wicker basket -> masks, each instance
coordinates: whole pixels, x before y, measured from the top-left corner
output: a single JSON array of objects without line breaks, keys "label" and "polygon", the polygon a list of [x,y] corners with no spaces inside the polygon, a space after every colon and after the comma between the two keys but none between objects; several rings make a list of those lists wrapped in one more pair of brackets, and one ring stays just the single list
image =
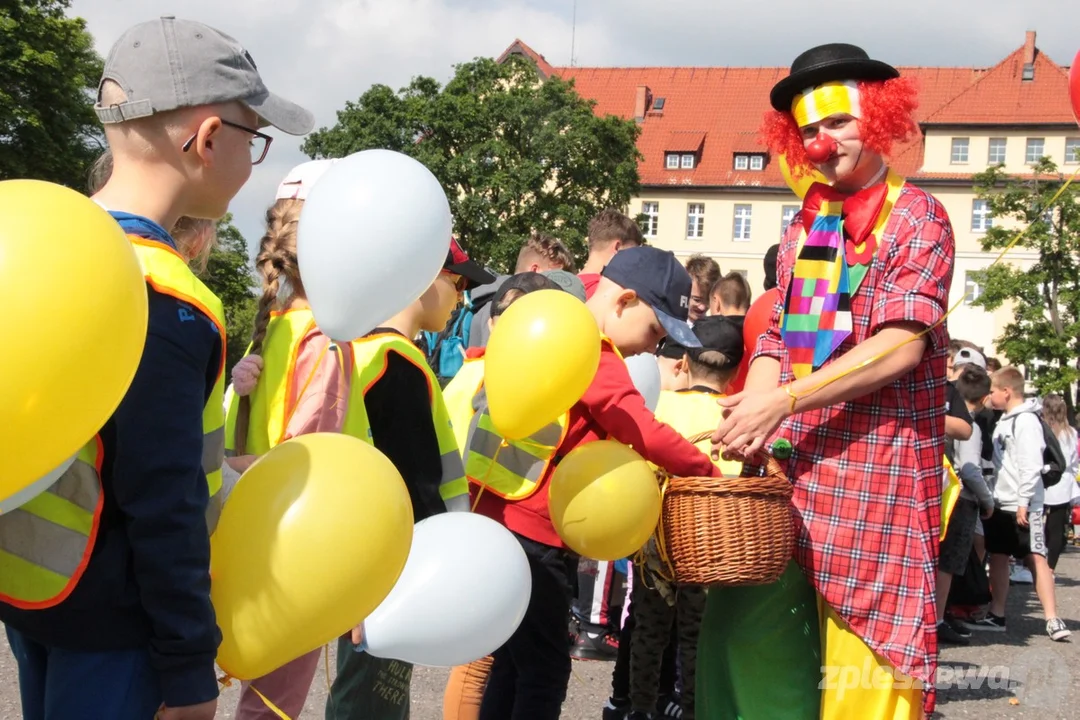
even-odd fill
[{"label": "wicker basket", "polygon": [[670,478],[662,508],[663,539],[676,583],[696,585],[757,585],[775,582],[783,572],[793,553],[794,539],[791,506],[792,487],[780,463],[770,456],[763,475],[737,478]]}]

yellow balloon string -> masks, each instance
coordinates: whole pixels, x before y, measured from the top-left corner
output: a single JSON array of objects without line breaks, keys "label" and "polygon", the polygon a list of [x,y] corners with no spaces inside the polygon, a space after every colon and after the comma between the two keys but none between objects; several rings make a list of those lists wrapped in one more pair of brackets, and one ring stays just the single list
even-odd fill
[{"label": "yellow balloon string", "polygon": [[[663,517],[663,506],[670,483],[671,476],[665,472],[658,470],[658,479],[662,479],[660,488],[661,502],[661,510],[654,533],[656,540],[657,553],[662,565],[656,572],[662,580],[668,583],[675,583],[674,569],[667,550],[665,538],[665,527]],[[645,570],[647,563],[646,545],[641,548],[632,556],[631,561],[640,574],[641,580],[649,590],[656,590],[649,586],[646,579]]]},{"label": "yellow balloon string", "polygon": [[299,392],[296,396],[296,402],[287,414],[282,425],[283,429],[288,427],[292,417],[299,405],[301,399],[313,380],[316,372],[324,359],[327,352],[332,344],[332,342],[324,346],[312,367],[308,375]]},{"label": "yellow balloon string", "polygon": [[293,720],[278,708],[252,684],[249,686],[264,703],[267,708],[276,715],[283,720]]},{"label": "yellow balloon string", "polygon": [[[500,445],[488,466],[483,478],[474,481],[479,487],[476,497],[473,501],[471,511],[475,512],[480,500],[487,486],[487,481],[497,462],[498,457],[502,450],[509,446],[509,441],[503,438]],[[552,450],[551,446],[545,445],[529,438],[524,438],[514,441],[520,445],[530,446],[541,451]]]},{"label": "yellow balloon string", "polygon": [[[910,343],[923,337],[944,323],[949,316],[965,301],[963,297],[950,307],[940,319],[918,333],[888,349],[877,354],[834,376],[819,383],[808,390],[792,397],[796,399],[802,399],[811,395],[841,379],[873,364]],[[992,268],[1001,262],[1007,253],[1013,249],[1029,232],[1031,223],[1014,237],[987,268]],[[1070,186],[1080,173],[1080,168],[1076,169],[1043,208],[1043,212],[1052,207]]]}]

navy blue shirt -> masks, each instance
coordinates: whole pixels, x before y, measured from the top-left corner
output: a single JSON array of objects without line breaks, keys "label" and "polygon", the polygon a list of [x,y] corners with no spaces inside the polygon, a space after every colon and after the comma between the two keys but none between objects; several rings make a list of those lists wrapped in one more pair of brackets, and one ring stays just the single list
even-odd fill
[{"label": "navy blue shirt", "polygon": [[[90,652],[148,648],[152,665],[160,677],[164,704],[174,708],[209,701],[218,695],[214,662],[220,637],[210,599],[209,540],[205,514],[209,500],[207,481],[201,465],[203,437],[202,416],[221,362],[221,341],[215,326],[198,309],[148,287],[149,312],[146,344],[134,380],[118,408],[99,433],[104,449],[101,476],[104,499],[97,538],[85,573],[69,597],[54,608],[24,611],[0,602],[0,620],[41,644]],[[176,247],[166,231],[147,219],[114,212],[125,231]]]}]

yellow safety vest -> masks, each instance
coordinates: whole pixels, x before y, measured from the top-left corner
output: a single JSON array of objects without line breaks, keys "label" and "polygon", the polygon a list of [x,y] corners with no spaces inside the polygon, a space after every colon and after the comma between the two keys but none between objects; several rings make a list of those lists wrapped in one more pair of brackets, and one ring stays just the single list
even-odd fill
[{"label": "yellow safety vest", "polygon": [[468,432],[475,412],[473,401],[484,380],[484,359],[480,358],[466,359],[459,371],[443,390],[444,398],[458,446],[463,452],[467,449]]},{"label": "yellow safety vest", "polygon": [[357,339],[352,342],[356,365],[359,376],[358,385],[364,396],[385,372],[389,353],[394,352],[408,360],[423,372],[427,380],[433,423],[438,441],[442,470],[439,490],[441,498],[445,501],[468,494],[468,486],[460,452],[451,423],[442,390],[423,353],[411,341],[395,333],[385,333]]},{"label": "yellow safety vest", "polygon": [[[302,339],[316,326],[310,308],[273,313],[269,321],[261,355],[265,363],[255,389],[249,396],[250,412],[245,449],[245,454],[262,455],[283,441],[287,429],[288,419],[286,412],[288,399],[294,394],[294,387],[305,383],[305,378],[297,377],[295,367]],[[342,432],[371,443],[371,433],[355,363],[349,370],[351,378],[349,399]],[[226,452],[231,456],[235,451],[236,420],[239,407],[239,397],[232,393],[226,418]]]},{"label": "yellow safety vest", "polygon": [[[68,597],[80,580],[89,562],[98,530],[103,502],[100,474],[104,448],[96,435],[79,452],[72,466],[47,490],[13,511],[0,515],[0,601],[25,609],[41,609],[55,606]],[[168,245],[136,236],[129,236],[144,272],[145,279],[157,292],[174,297],[203,313],[217,328],[221,344],[221,359],[213,389],[204,407],[202,465],[209,486],[210,502],[207,511],[208,526],[212,533],[220,513],[221,466],[224,460],[224,414],[223,403],[226,344],[223,307],[220,300],[192,273],[184,259]]]},{"label": "yellow safety vest", "polygon": [[[670,426],[685,438],[690,438],[703,432],[715,429],[721,423],[723,410],[716,402],[720,395],[696,391],[675,392],[671,391],[662,391],[654,414],[656,419]],[[739,477],[743,468],[742,463],[735,461],[715,460],[714,464],[721,468],[722,473],[729,477]],[[706,439],[697,443],[697,447],[707,454],[711,453],[711,441]]]}]

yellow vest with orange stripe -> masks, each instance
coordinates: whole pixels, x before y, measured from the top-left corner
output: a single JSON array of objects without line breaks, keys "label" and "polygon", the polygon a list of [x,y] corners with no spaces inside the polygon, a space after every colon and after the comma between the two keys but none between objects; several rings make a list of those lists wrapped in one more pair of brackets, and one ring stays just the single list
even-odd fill
[{"label": "yellow vest with orange stripe", "polygon": [[423,372],[427,380],[433,423],[438,441],[441,461],[440,497],[445,501],[468,494],[468,484],[466,479],[460,450],[456,440],[441,388],[423,353],[411,341],[395,333],[385,333],[357,339],[352,342],[361,391],[365,394],[385,372],[388,353],[395,352],[409,361]]},{"label": "yellow vest with orange stripe", "polygon": [[[306,378],[297,377],[295,369],[302,339],[316,326],[311,309],[297,309],[273,314],[268,324],[262,350],[263,368],[255,389],[249,396],[250,411],[245,450],[246,454],[262,455],[282,442],[288,427],[287,404],[298,384],[302,388]],[[355,364],[346,370],[351,373],[350,392],[342,432],[371,443],[371,433]],[[226,451],[231,455],[235,450],[236,421],[240,398],[231,393],[226,420]]]},{"label": "yellow vest with orange stripe", "polygon": [[464,453],[467,448],[468,433],[475,412],[473,401],[484,380],[484,359],[478,358],[466,359],[457,373],[443,390],[444,399],[458,447]]},{"label": "yellow vest with orange stripe", "polygon": [[[96,435],[79,452],[70,468],[47,490],[15,510],[0,515],[0,601],[25,609],[40,609],[55,606],[68,597],[84,573],[93,550],[103,505],[100,471],[103,463],[103,446]],[[224,415],[223,404],[226,340],[223,309],[220,300],[192,273],[184,259],[168,245],[136,236],[129,236],[143,269],[145,279],[157,292],[174,297],[206,315],[217,329],[221,343],[221,359],[215,382],[203,413],[203,445],[202,462],[211,498],[207,513],[208,525],[212,533],[220,513],[221,466],[224,458]]]}]

